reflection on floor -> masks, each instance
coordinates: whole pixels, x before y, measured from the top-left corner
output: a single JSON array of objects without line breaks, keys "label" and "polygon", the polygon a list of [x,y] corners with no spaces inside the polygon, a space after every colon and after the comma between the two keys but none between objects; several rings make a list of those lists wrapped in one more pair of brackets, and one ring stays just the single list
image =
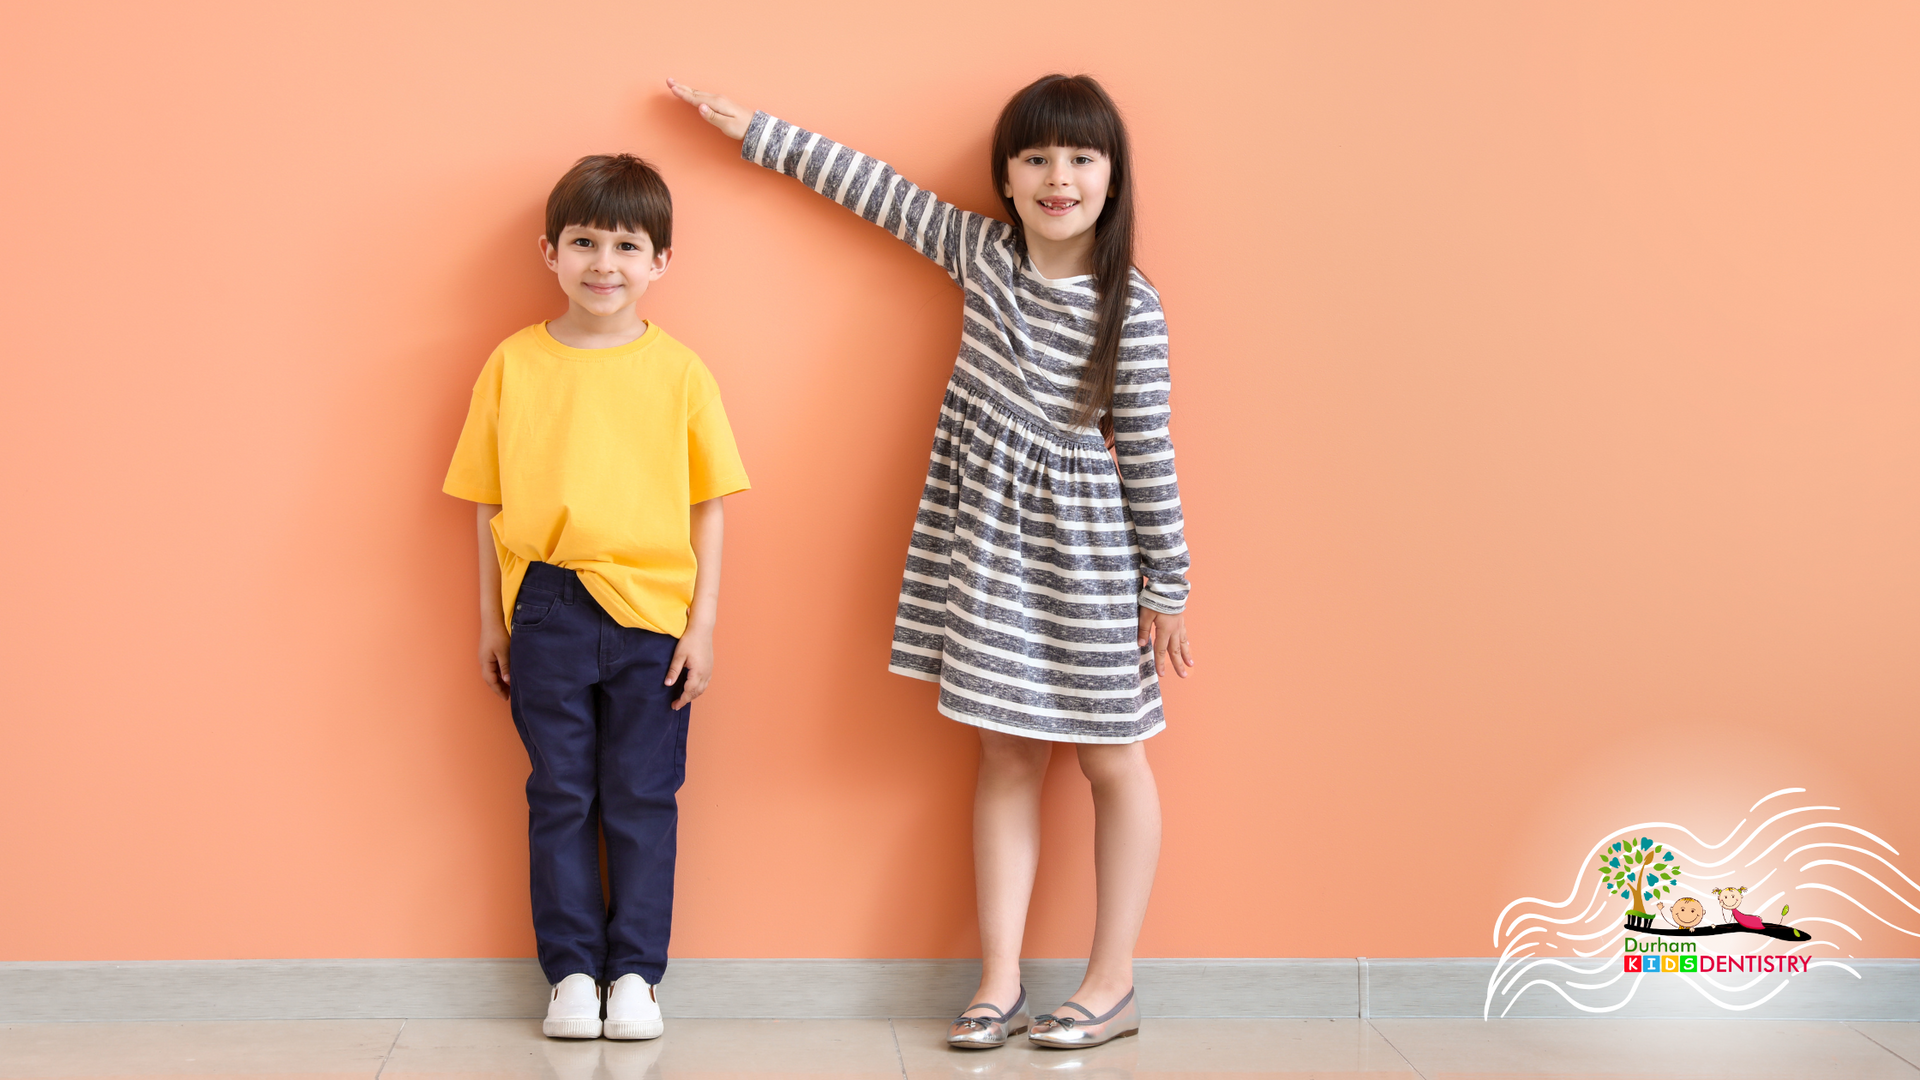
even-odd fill
[{"label": "reflection on floor", "polygon": [[647,1043],[567,1042],[543,1039],[534,1020],[407,1020],[24,1024],[0,1025],[0,1077],[273,1077],[306,1080],[482,1077],[569,1080],[743,1080],[795,1076],[804,1080],[883,1080],[887,1078],[1056,1077],[1077,1080],[1179,1080],[1279,1078],[1446,1078],[1737,1078],[1741,1080],[1872,1080],[1883,1077],[1920,1078],[1920,1024],[1706,1020],[1148,1020],[1140,1035],[1085,1052],[1043,1052],[1023,1045],[972,1053],[946,1049],[943,1022],[928,1020],[673,1020],[664,1038]]}]

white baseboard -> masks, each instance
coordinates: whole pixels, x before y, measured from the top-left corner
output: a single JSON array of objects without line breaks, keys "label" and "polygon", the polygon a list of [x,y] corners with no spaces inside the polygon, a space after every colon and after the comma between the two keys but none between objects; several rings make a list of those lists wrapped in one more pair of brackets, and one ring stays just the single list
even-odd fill
[{"label": "white baseboard", "polygon": [[[547,987],[534,961],[523,959],[325,959],[279,960],[0,963],[0,1022],[388,1018],[526,1018],[542,1015]],[[1406,1018],[1482,1016],[1494,960],[1481,958],[1331,959],[1145,959],[1135,962],[1142,1011],[1159,1017],[1345,1017]],[[978,962],[958,960],[690,959],[674,961],[662,986],[662,1004],[670,1017],[788,1018],[947,1017],[964,1005],[978,975]],[[1706,1001],[1677,978],[1649,977],[1629,1005],[1611,1016],[1920,1020],[1920,960],[1851,960],[1861,977],[1826,967],[1797,977],[1786,993],[1749,1012],[1729,1013]],[[1085,965],[1077,960],[1036,960],[1023,964],[1031,998],[1041,1009],[1054,1006],[1073,990]],[[1586,1015],[1550,992],[1521,996],[1508,1017],[1574,1017]]]}]

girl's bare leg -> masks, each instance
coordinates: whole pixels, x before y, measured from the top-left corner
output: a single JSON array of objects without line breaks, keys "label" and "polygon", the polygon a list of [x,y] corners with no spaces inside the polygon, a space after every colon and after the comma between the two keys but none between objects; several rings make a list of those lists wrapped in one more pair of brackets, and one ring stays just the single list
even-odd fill
[{"label": "girl's bare leg", "polygon": [[1019,995],[1021,946],[1040,850],[1040,797],[1052,749],[1052,743],[982,729],[974,815],[974,836],[978,913],[982,953],[982,980],[970,1003],[986,1002],[1002,1010],[1011,1009]]},{"label": "girl's bare leg", "polygon": [[1085,978],[1071,998],[1099,1016],[1118,1003],[1133,986],[1132,958],[1148,904],[1161,846],[1161,817],[1156,785],[1142,742],[1127,744],[1078,744],[1079,765],[1091,785],[1096,817],[1095,852],[1097,887],[1097,912],[1092,950]]}]

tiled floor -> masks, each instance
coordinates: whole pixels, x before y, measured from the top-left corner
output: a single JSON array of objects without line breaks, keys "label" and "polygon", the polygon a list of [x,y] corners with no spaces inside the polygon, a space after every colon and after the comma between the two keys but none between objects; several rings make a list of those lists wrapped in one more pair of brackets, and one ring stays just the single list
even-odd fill
[{"label": "tiled floor", "polygon": [[1472,1080],[1725,1077],[1740,1080],[1835,1080],[1920,1079],[1920,1024],[1712,1020],[1379,1020],[1149,1020],[1140,1035],[1082,1053],[1044,1052],[1017,1045],[986,1053],[949,1051],[941,1041],[944,1023],[930,1020],[671,1020],[667,1037],[647,1043],[563,1042],[541,1038],[536,1020],[281,1021],[0,1025],[0,1077],[274,1077],[282,1080],[443,1078],[553,1078],[557,1080],[747,1080],[785,1076],[813,1080],[884,1080],[977,1077],[1058,1077],[1076,1080],[1226,1080],[1334,1078]]}]

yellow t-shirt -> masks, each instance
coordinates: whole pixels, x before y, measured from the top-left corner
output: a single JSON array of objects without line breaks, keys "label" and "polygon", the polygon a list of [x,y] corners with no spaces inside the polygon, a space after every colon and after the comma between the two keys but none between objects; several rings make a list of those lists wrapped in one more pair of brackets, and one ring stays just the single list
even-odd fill
[{"label": "yellow t-shirt", "polygon": [[442,490],[458,498],[504,507],[490,523],[501,567],[504,610],[511,611],[529,562],[543,561],[577,571],[589,594],[620,624],[680,637],[685,629],[697,566],[690,538],[690,505],[749,488],[715,381],[696,354],[652,324],[638,340],[617,348],[586,350],[562,345],[541,322],[502,341],[487,361],[472,392],[471,406]]}]

